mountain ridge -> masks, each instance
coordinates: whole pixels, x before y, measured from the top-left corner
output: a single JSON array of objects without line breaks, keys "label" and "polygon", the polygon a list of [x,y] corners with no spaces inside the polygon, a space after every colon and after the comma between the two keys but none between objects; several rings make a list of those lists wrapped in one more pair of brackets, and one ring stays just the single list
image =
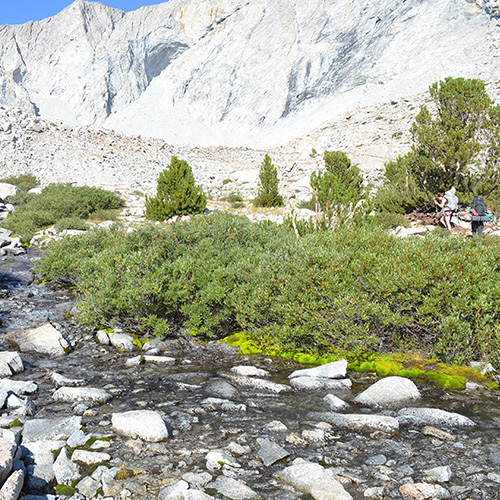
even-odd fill
[{"label": "mountain ridge", "polygon": [[420,94],[432,83],[447,76],[461,76],[495,82],[499,79],[500,9],[498,0],[364,0],[356,4],[343,0],[311,0],[305,4],[297,0],[175,0],[126,13],[97,3],[77,0],[57,15],[44,20],[20,25],[0,27],[0,105],[18,107],[49,120],[62,122],[72,126],[89,125],[128,134],[161,138],[173,144],[275,147],[304,136],[327,123],[333,117],[362,107]]}]

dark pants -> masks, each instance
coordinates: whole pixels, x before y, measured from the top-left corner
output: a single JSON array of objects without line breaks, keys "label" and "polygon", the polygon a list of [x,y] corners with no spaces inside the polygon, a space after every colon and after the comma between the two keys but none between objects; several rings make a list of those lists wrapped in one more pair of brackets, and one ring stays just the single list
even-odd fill
[{"label": "dark pants", "polygon": [[482,236],[483,232],[484,223],[481,221],[472,221],[471,223],[471,227],[473,236],[477,236],[476,235],[480,237]]}]

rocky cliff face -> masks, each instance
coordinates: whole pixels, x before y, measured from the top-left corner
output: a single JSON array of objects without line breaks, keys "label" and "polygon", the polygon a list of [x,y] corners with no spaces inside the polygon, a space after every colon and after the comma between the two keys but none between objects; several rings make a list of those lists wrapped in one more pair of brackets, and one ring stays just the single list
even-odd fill
[{"label": "rocky cliff face", "polygon": [[433,82],[448,76],[476,77],[494,83],[500,79],[499,50],[499,0],[307,0],[177,0],[127,13],[96,3],[77,0],[55,17],[25,25],[0,27],[0,105],[21,107],[51,121],[111,128],[124,133],[159,137],[176,144],[220,145],[278,145],[325,125],[332,117],[366,106],[421,93]]}]

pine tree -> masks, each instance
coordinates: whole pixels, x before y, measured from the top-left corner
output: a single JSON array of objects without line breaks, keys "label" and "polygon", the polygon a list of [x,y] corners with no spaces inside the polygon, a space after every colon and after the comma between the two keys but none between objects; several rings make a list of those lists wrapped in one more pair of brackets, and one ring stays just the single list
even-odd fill
[{"label": "pine tree", "polygon": [[454,79],[449,77],[438,83],[434,83],[429,90],[433,103],[434,113],[423,105],[411,129],[414,144],[412,148],[418,167],[415,173],[423,188],[433,193],[447,190],[452,185],[458,186],[469,176],[471,168],[477,161],[484,146],[485,134],[491,123],[488,116],[492,101],[486,92],[484,83],[480,80],[459,78]]},{"label": "pine tree", "polygon": [[258,194],[254,201],[254,205],[262,207],[269,207],[282,206],[284,203],[283,199],[278,190],[278,184],[277,169],[272,163],[270,156],[266,154],[260,167],[259,176],[259,187]]},{"label": "pine tree", "polygon": [[191,168],[188,163],[173,156],[169,167],[161,172],[157,181],[157,193],[155,197],[147,197],[145,214],[147,219],[157,221],[166,220],[175,215],[189,215],[202,213],[206,207],[206,197],[200,188],[195,183]]},{"label": "pine tree", "polygon": [[465,204],[470,202],[476,194],[485,198],[490,207],[500,207],[500,106],[494,106],[481,80],[458,78],[448,78],[429,87],[431,102],[430,107],[422,106],[411,128],[413,146],[409,153],[386,165],[384,184],[377,192],[375,203],[379,209],[404,213],[419,207],[434,207],[427,201],[441,192],[445,192],[452,186],[456,186],[460,201]]},{"label": "pine tree", "polygon": [[345,153],[338,151],[325,151],[324,156],[326,172],[313,172],[311,176],[311,185],[315,202],[316,220],[317,226],[327,229],[340,225],[351,219],[359,208],[359,203],[364,197],[363,179],[358,167],[353,165]]}]

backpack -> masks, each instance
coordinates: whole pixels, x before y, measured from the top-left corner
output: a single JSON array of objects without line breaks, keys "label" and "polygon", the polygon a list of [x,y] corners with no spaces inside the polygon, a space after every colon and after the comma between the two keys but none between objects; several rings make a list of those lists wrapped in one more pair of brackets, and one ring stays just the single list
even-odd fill
[{"label": "backpack", "polygon": [[486,210],[485,206],[484,201],[481,197],[475,197],[472,202],[471,205],[471,213],[474,215],[480,216],[484,216],[486,214]]},{"label": "backpack", "polygon": [[459,201],[456,195],[449,191],[447,191],[444,195],[447,201],[445,205],[445,209],[447,208],[448,210],[455,211],[458,209],[458,203]]}]

